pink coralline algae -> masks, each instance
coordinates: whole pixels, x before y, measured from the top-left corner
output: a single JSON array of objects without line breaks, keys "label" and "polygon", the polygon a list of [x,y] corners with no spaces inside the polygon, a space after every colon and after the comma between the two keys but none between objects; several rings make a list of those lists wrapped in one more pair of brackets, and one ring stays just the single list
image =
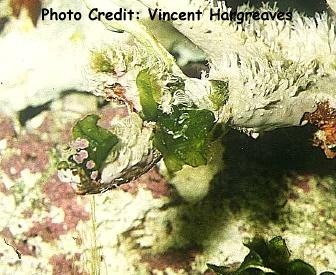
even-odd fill
[{"label": "pink coralline algae", "polygon": [[20,240],[16,239],[8,227],[5,227],[0,233],[2,236],[6,241],[9,244],[14,248],[22,255],[36,256],[36,247],[28,244],[28,240],[26,239]]},{"label": "pink coralline algae", "polygon": [[60,236],[66,233],[66,231],[65,224],[59,223],[53,223],[51,218],[46,218],[44,221],[40,222],[35,222],[33,225],[26,234],[27,238],[39,236],[41,237],[43,241],[48,242],[53,241],[59,239]]},{"label": "pink coralline algae", "polygon": [[29,169],[33,173],[41,172],[45,170],[48,166],[49,162],[49,157],[48,153],[52,146],[52,144],[48,142],[42,140],[36,135],[30,134],[21,137],[17,140],[12,139],[12,142],[16,145],[12,147],[18,151],[1,162],[1,167],[7,175],[13,178],[20,176],[20,172],[25,169]]},{"label": "pink coralline algae", "polygon": [[98,125],[104,128],[108,128],[111,127],[111,121],[115,119],[118,119],[126,117],[128,114],[127,108],[125,106],[116,108],[109,105],[105,106],[104,106],[101,111],[101,118],[98,122]]},{"label": "pink coralline algae", "polygon": [[1,128],[0,135],[0,140],[5,139],[10,139],[16,136],[15,130],[12,122],[9,118],[0,116],[0,130]]},{"label": "pink coralline algae", "polygon": [[132,194],[136,194],[140,186],[144,187],[143,188],[151,191],[154,198],[159,198],[164,196],[168,197],[172,194],[172,189],[165,179],[161,176],[156,168],[152,168],[151,170],[137,179],[128,183],[124,184],[121,185],[120,188],[125,191]]},{"label": "pink coralline algae", "polygon": [[73,257],[69,258],[64,254],[53,255],[49,260],[49,262],[52,266],[52,274],[55,275],[83,275],[87,274],[86,272],[82,271],[81,271],[79,267],[75,265],[75,262],[78,262],[80,259],[80,254],[76,253]]},{"label": "pink coralline algae", "polygon": [[[32,229],[31,229],[30,233],[34,232],[37,234],[42,234],[46,238],[57,238],[61,235],[66,233],[66,232],[75,228],[80,220],[84,221],[89,220],[89,213],[85,211],[84,206],[86,202],[85,198],[79,199],[72,188],[69,185],[61,183],[58,179],[57,176],[53,176],[47,181],[43,187],[43,192],[50,201],[50,204],[60,208],[64,211],[64,223],[52,223],[50,219],[45,220],[41,223],[36,223]],[[49,236],[46,235],[49,231]],[[82,202],[82,204],[78,203]]]}]

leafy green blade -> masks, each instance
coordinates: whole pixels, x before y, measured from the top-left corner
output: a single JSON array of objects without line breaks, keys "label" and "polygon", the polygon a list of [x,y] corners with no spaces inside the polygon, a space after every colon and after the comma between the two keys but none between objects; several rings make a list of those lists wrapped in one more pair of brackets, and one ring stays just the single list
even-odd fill
[{"label": "leafy green blade", "polygon": [[258,236],[256,237],[255,237],[250,241],[246,243],[243,244],[251,250],[249,251],[253,251],[257,253],[263,259],[267,259],[269,255],[268,246],[268,244],[266,240]]},{"label": "leafy green blade", "polygon": [[287,270],[287,274],[292,275],[316,275],[316,271],[315,271],[314,267],[303,261],[298,259],[291,261],[288,265]]},{"label": "leafy green blade", "polygon": [[107,157],[112,148],[118,143],[118,139],[116,135],[113,134],[109,131],[97,125],[99,119],[99,115],[89,115],[84,118],[78,121],[72,131],[74,139],[78,138],[85,139],[89,142],[89,146],[86,150],[88,151],[89,159],[94,160],[97,169],[99,169]]},{"label": "leafy green blade", "polygon": [[212,270],[217,274],[223,275],[227,275],[231,273],[229,272],[228,271],[229,268],[221,266],[219,266],[207,263],[208,268]]},{"label": "leafy green blade", "polygon": [[[260,237],[255,237],[250,242],[243,244],[250,249],[250,253],[245,258],[238,269],[233,270],[224,266],[217,266],[209,264],[206,265],[218,274],[227,275],[260,275],[264,274],[269,275],[273,274],[284,275],[317,275],[315,268],[309,264],[301,260],[297,259],[290,261],[290,254],[284,239],[278,236],[268,241]],[[334,275],[334,273],[326,271],[319,275]]]},{"label": "leafy green blade", "polygon": [[283,238],[279,236],[278,236],[271,239],[268,244],[269,255],[267,265],[271,268],[275,270],[280,273],[284,273],[284,267],[288,264],[290,256],[290,253]]},{"label": "leafy green blade", "polygon": [[145,120],[156,121],[158,114],[158,105],[157,101],[160,99],[161,93],[160,94],[161,89],[156,80],[154,76],[149,73],[148,70],[143,70],[139,72],[139,73],[136,79],[136,84],[139,92],[139,96],[141,107],[142,105],[142,110]]},{"label": "leafy green blade", "polygon": [[162,153],[167,169],[173,172],[180,170],[184,164],[186,164],[194,167],[208,163],[206,157],[209,134],[214,125],[215,121],[213,113],[207,110],[189,110],[181,109],[175,106],[171,114],[160,113],[157,120],[157,128],[154,137],[154,146]]},{"label": "leafy green blade", "polygon": [[209,96],[210,101],[213,103],[215,111],[216,110],[218,110],[224,106],[228,99],[229,91],[228,86],[229,88],[229,85],[227,81],[219,80],[210,80],[211,86],[211,92]]},{"label": "leafy green blade", "polygon": [[280,273],[284,273],[284,268],[289,261],[290,255],[289,251],[283,238],[279,236],[273,238],[267,242],[262,238],[258,237],[254,238],[250,243],[244,244],[252,251],[254,251],[259,254],[262,258],[264,262],[264,266],[272,269]]}]

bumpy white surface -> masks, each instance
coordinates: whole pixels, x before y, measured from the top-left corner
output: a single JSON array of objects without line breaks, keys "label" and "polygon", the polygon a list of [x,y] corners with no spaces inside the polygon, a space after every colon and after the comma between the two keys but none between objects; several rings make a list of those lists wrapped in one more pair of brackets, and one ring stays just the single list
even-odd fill
[{"label": "bumpy white surface", "polygon": [[[183,248],[196,243],[204,248],[202,254],[197,256],[193,264],[193,272],[198,275],[205,270],[205,263],[226,264],[241,261],[247,250],[240,244],[244,234],[255,234],[254,228],[250,228],[247,224],[252,221],[234,217],[229,212],[227,203],[220,201],[216,202],[216,207],[208,208],[205,201],[191,207],[187,204],[166,206],[170,199],[163,198],[154,199],[150,192],[140,189],[139,193],[134,196],[119,190],[96,197],[97,244],[102,247],[103,262],[102,267],[102,274],[149,274],[141,260],[139,252],[164,252],[169,248]],[[22,19],[13,19],[1,35],[0,50],[0,76],[3,83],[0,87],[0,102],[7,112],[17,111],[31,104],[37,105],[56,98],[61,91],[69,89],[84,89],[85,77],[82,72],[88,63],[89,46],[101,45],[100,39],[109,42],[120,36],[114,33],[106,32],[104,28],[91,22],[87,25],[73,24],[39,24],[37,29],[33,29]],[[75,231],[62,236],[57,242],[51,243],[42,242],[40,237],[35,237],[28,240],[28,245],[36,245],[39,257],[24,256],[20,264],[12,248],[1,243],[0,252],[4,254],[3,263],[0,267],[4,274],[36,274],[37,270],[42,270],[46,274],[52,272],[47,258],[57,253],[88,252],[81,259],[90,261],[91,237],[90,221],[79,223]],[[294,190],[302,197],[299,202],[290,201],[288,212],[294,212],[297,218],[306,214],[305,224],[290,224],[288,230],[280,233],[285,234],[292,249],[301,249],[300,255],[312,261],[318,253],[319,271],[325,267],[323,260],[328,259],[329,268],[336,270],[335,249],[331,244],[317,243],[311,235],[300,238],[296,236],[306,234],[306,228],[313,228],[313,219],[320,210],[327,209],[335,198],[331,193],[317,193],[315,201],[311,202],[312,194],[305,194],[294,186]],[[41,178],[41,173],[33,174],[28,171],[23,171],[17,181],[12,181],[1,171],[0,178],[7,187],[15,186],[24,187],[13,195],[0,194],[1,229],[8,226],[17,239],[32,225],[33,221],[51,215],[56,223],[65,219],[61,209],[52,206],[48,214],[45,210],[37,210],[31,220],[24,218],[22,212],[35,200],[41,198],[35,185]],[[247,62],[241,67],[237,66],[236,55],[232,54],[226,62],[215,63],[218,54],[205,37],[197,41],[200,29],[195,28],[198,32],[193,38],[196,44],[206,43],[203,49],[213,56],[213,68],[211,73],[213,78],[227,76],[231,77],[231,88],[235,82],[239,88],[230,100],[230,104],[236,104],[244,113],[236,110],[236,118],[262,117],[257,110],[246,110],[240,105],[246,102],[245,93],[239,99],[234,97],[249,89],[241,84],[242,77],[248,76],[247,86],[261,90],[260,82],[254,83],[251,79],[259,80],[266,76],[270,77],[270,68],[266,66],[265,71],[256,72],[254,65]],[[335,44],[326,52],[325,44],[334,41],[334,32],[324,40],[327,28],[322,21],[320,29],[310,29],[311,22],[302,25],[302,30],[296,34],[298,39],[304,39],[305,43],[317,43],[307,48],[306,63],[299,65],[301,73],[307,67],[307,74],[311,73],[309,54],[317,55],[313,48],[321,49],[320,62],[323,66],[322,72],[333,74],[332,68]],[[317,87],[316,93],[324,92],[326,98],[333,93],[333,78],[316,79]],[[226,37],[233,41],[225,50],[237,51],[234,42],[241,43],[242,33],[228,26]],[[209,182],[201,182],[203,188],[196,197],[191,188],[186,188],[184,197],[193,201],[204,197],[209,189]],[[293,98],[293,102],[284,101],[290,108],[298,110],[298,106],[304,106],[299,98]],[[273,235],[279,231],[278,225],[271,224],[264,230]],[[190,87],[204,87],[202,92],[207,93],[206,84],[191,80]],[[268,112],[265,117],[279,120],[288,112],[282,111],[271,117]],[[79,235],[84,241],[82,248],[77,247],[74,238]],[[208,178],[218,171],[216,167],[210,167],[209,171],[204,172]],[[267,33],[271,33],[279,27],[269,24]],[[310,33],[321,35],[321,39],[312,40]],[[331,228],[335,228],[335,222],[331,219],[327,221]],[[161,5],[176,5],[172,2],[161,1]],[[183,1],[177,8],[183,10],[183,5],[190,1]],[[186,181],[185,174],[175,181]],[[185,34],[191,38],[193,34],[189,29]],[[15,203],[15,196],[19,196],[21,203]],[[171,224],[171,232],[167,233],[167,224]],[[281,82],[285,88],[292,86],[287,83]],[[246,226],[245,230],[243,234],[238,228]],[[318,217],[324,222],[329,217]],[[72,2],[66,5],[76,5],[80,2]],[[222,49],[223,44],[213,44]],[[287,51],[288,56],[293,53],[292,49]],[[247,49],[242,46],[239,50],[243,52]],[[290,47],[296,48],[295,40]],[[176,26],[182,31],[184,25]],[[188,271],[181,271],[180,274],[188,274]],[[22,48],[16,46],[20,40]],[[305,242],[310,242],[309,246],[305,247]],[[212,233],[205,236],[206,230]],[[246,126],[244,119],[240,124]],[[284,124],[284,120],[275,122]],[[64,44],[73,45],[65,48]],[[253,103],[253,96],[248,100]],[[250,125],[255,126],[260,120]],[[260,64],[265,65],[261,59]],[[203,224],[198,221],[203,219]]]},{"label": "bumpy white surface", "polygon": [[336,1],[334,0],[326,0],[331,9],[336,13]]},{"label": "bumpy white surface", "polygon": [[55,10],[65,11],[69,9],[82,12],[82,19],[78,21],[59,21],[39,20],[35,29],[26,13],[22,12],[19,19],[10,18],[10,22],[6,24],[4,31],[0,35],[0,102],[6,112],[12,112],[20,110],[30,105],[36,106],[58,97],[62,91],[73,90],[86,91],[87,87],[86,71],[89,66],[91,50],[107,44],[111,45],[124,43],[127,36],[107,31],[103,25],[96,21],[90,21],[87,17],[87,9],[80,0],[70,2],[50,1],[44,7],[51,7]]}]

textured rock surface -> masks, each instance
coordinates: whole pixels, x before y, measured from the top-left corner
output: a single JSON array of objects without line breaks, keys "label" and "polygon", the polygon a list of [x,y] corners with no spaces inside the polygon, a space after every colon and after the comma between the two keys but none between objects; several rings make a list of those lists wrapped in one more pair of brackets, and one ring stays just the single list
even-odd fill
[{"label": "textured rock surface", "polygon": [[[278,234],[284,236],[294,256],[310,262],[320,270],[336,270],[335,231],[336,226],[334,206],[336,202],[334,173],[335,161],[323,159],[322,152],[314,151],[309,144],[295,144],[295,136],[299,143],[306,134],[302,136],[295,130],[262,137],[255,141],[241,134],[230,133],[225,140],[224,170],[203,190],[203,194],[196,200],[192,190],[184,189],[185,199],[194,198],[191,203],[182,199],[174,188],[154,169],[137,180],[105,194],[85,197],[77,196],[70,186],[59,181],[55,169],[55,148],[69,139],[69,125],[81,114],[71,112],[71,105],[67,105],[67,112],[45,110],[27,123],[27,127],[17,128],[11,117],[1,116],[1,167],[0,173],[1,193],[0,208],[1,214],[0,230],[3,238],[0,253],[2,274],[9,274],[93,274],[93,270],[99,267],[102,274],[182,274],[206,274],[206,263],[227,264],[241,261],[247,251],[242,242],[244,238],[260,234],[271,237]],[[104,106],[102,112],[118,114],[122,110]],[[187,177],[184,181],[181,174],[176,180],[195,187],[195,183]],[[65,99],[53,103],[60,109]],[[77,103],[76,97],[72,95],[74,110]],[[282,151],[289,143],[291,147],[286,151]],[[20,260],[14,248],[22,255]],[[95,106],[87,106],[87,110],[92,110]],[[91,267],[92,262],[96,262],[96,268]],[[81,94],[77,100],[85,100]],[[195,169],[192,173],[201,173],[202,167],[199,172]],[[5,240],[14,247],[6,245]]]},{"label": "textured rock surface", "polygon": [[[279,234],[285,238],[294,257],[303,259],[317,267],[318,271],[336,271],[336,212],[335,207],[336,199],[335,160],[327,160],[319,150],[312,148],[309,140],[315,130],[309,127],[283,129],[262,135],[256,140],[232,130],[213,148],[218,154],[205,166],[181,170],[176,177],[170,178],[161,164],[138,179],[108,193],[92,196],[76,196],[71,186],[60,182],[57,177],[56,166],[60,147],[69,143],[71,128],[75,122],[87,113],[100,112],[103,116],[101,125],[110,125],[109,117],[125,117],[127,109],[111,103],[102,107],[101,100],[86,93],[70,92],[69,89],[84,89],[85,80],[82,73],[88,62],[88,49],[99,40],[118,41],[120,34],[106,32],[101,27],[90,23],[90,30],[84,35],[81,30],[88,25],[39,24],[35,30],[22,13],[19,19],[10,18],[1,35],[0,48],[0,77],[7,80],[0,84],[0,102],[7,114],[0,113],[0,244],[0,270],[2,274],[98,274],[185,274],[211,274],[206,266],[207,262],[220,265],[230,264],[241,261],[248,251],[242,244],[244,238],[261,234],[269,238]],[[195,90],[195,97],[207,94],[209,85],[200,80],[188,79],[189,92]],[[326,61],[329,77],[336,69],[329,65],[335,60],[335,52],[323,53],[321,59]],[[323,86],[328,88],[328,94],[335,93],[333,82],[328,78],[322,79]],[[231,28],[227,29],[232,40],[237,36]],[[308,29],[305,46],[310,41],[312,32]],[[41,50],[30,55],[30,49],[40,46]],[[72,45],[69,51],[63,51],[65,42]],[[189,32],[188,37],[196,39],[197,34]],[[120,77],[127,84],[135,80]],[[323,34],[325,30],[323,23],[319,31]],[[56,43],[47,49],[51,40]],[[15,47],[19,42],[26,47]],[[68,31],[60,32],[60,26]],[[55,32],[60,33],[56,41]],[[7,3],[0,1],[1,7]],[[310,21],[303,28],[311,25]],[[231,98],[231,103],[238,102]],[[182,26],[177,27],[183,32]]]}]

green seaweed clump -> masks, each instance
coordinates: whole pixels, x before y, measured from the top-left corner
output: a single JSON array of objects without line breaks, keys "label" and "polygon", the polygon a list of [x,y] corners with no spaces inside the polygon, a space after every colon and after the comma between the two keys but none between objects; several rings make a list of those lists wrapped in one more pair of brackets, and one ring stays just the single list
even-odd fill
[{"label": "green seaweed clump", "polygon": [[211,92],[209,96],[209,98],[213,105],[215,110],[217,111],[222,107],[224,106],[228,99],[229,90],[229,85],[228,81],[216,80],[210,80],[211,86]]},{"label": "green seaweed clump", "polygon": [[[262,275],[267,274],[290,275],[317,275],[315,268],[309,264],[299,259],[290,260],[290,253],[284,239],[278,235],[269,241],[267,241],[260,237],[256,237],[251,241],[245,244],[243,244],[251,250],[239,267],[234,270],[231,268],[222,266],[218,266],[211,264],[207,264],[208,267],[218,274],[225,275]],[[319,275],[335,275],[333,272],[324,272]]]},{"label": "green seaweed clump", "polygon": [[100,169],[101,166],[106,159],[108,155],[111,150],[118,142],[117,136],[113,134],[109,131],[97,125],[99,119],[99,115],[89,115],[81,120],[79,120],[73,128],[72,133],[74,139],[82,139],[88,141],[88,147],[85,149],[88,153],[88,159],[94,161],[96,169]]},{"label": "green seaweed clump", "polygon": [[[212,130],[215,124],[215,119],[214,115],[211,111],[198,109],[192,104],[190,108],[182,104],[171,105],[171,111],[168,113],[163,112],[159,103],[161,94],[161,90],[156,79],[146,70],[139,72],[136,81],[143,113],[143,118],[148,121],[156,122],[153,144],[161,153],[167,167],[170,172],[175,172],[181,169],[186,164],[194,167],[206,164],[208,147]],[[172,95],[178,90],[184,86],[180,79],[177,79],[176,86],[170,83],[166,88],[170,91]]]},{"label": "green seaweed clump", "polygon": [[63,181],[76,184],[77,193],[79,194],[96,193],[96,187],[94,183],[99,181],[100,177],[100,170],[112,149],[118,142],[118,137],[109,131],[97,125],[100,116],[92,114],[85,117],[76,123],[72,130],[72,134],[74,141],[70,144],[69,153],[66,161],[62,161],[58,163],[58,170],[64,170],[62,171],[70,170],[70,175],[67,180],[65,177]]},{"label": "green seaweed clump", "polygon": [[168,170],[174,172],[180,170],[184,164],[185,164],[195,167],[207,164],[207,159],[206,154],[208,150],[208,144],[210,140],[210,132],[213,128],[215,119],[213,113],[208,110],[194,110],[182,109],[176,106],[171,114],[162,113],[158,116],[157,127],[154,136],[154,145],[162,154]]},{"label": "green seaweed clump", "polygon": [[146,70],[142,70],[144,71],[140,71],[136,79],[136,84],[139,91],[139,97],[144,119],[148,121],[156,121],[159,112],[158,107],[158,101],[161,96],[161,90],[156,78]]},{"label": "green seaweed clump", "polygon": [[114,66],[113,66],[111,58],[108,56],[107,52],[101,51],[100,52],[96,52],[92,53],[91,60],[91,66],[94,71],[102,73],[113,73],[114,71]]}]

